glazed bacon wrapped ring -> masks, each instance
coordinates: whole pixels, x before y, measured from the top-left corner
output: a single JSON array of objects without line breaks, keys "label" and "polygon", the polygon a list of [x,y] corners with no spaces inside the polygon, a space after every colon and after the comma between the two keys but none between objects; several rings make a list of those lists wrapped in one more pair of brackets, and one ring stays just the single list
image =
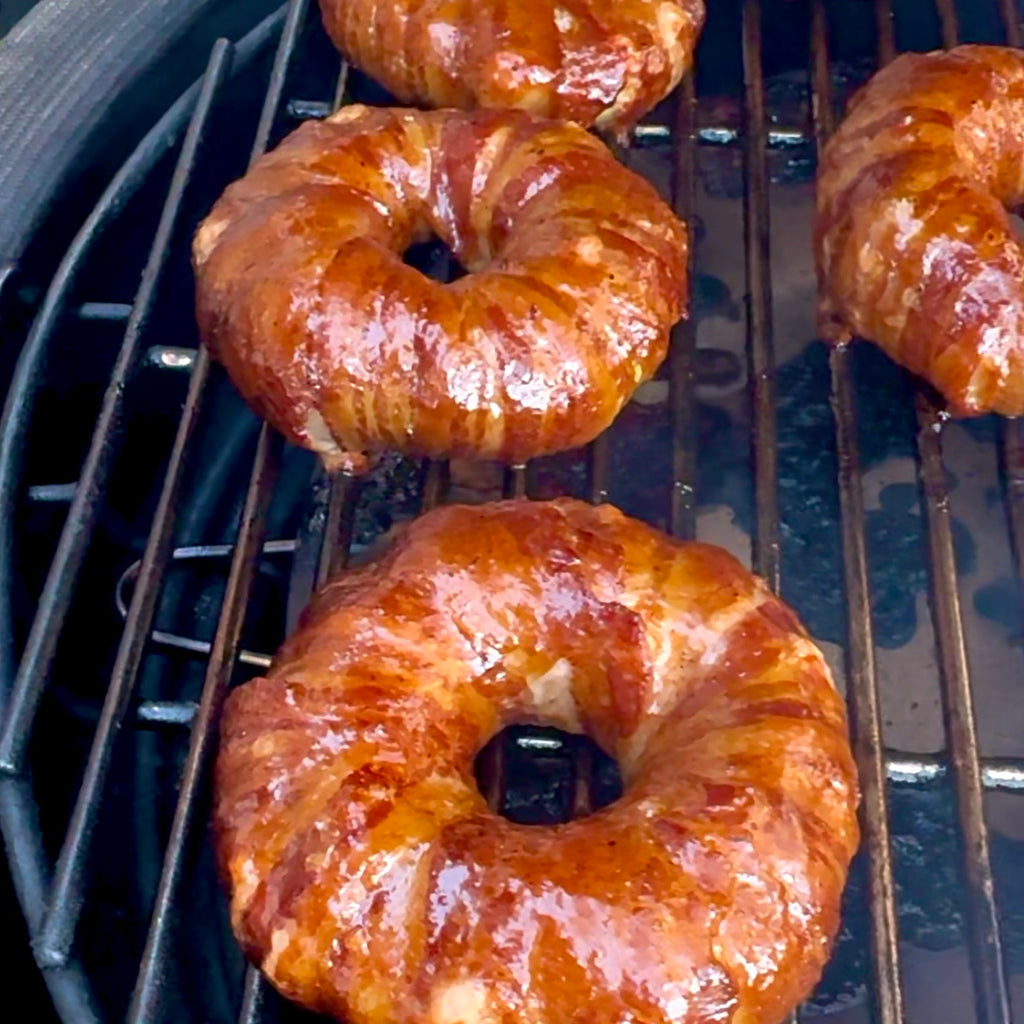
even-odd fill
[{"label": "glazed bacon wrapped ring", "polygon": [[[857,843],[857,786],[843,709],[823,658],[787,607],[725,552],[703,544],[676,542],[612,509],[563,500],[443,507],[415,521],[377,561],[328,583],[263,678],[235,689],[226,703],[215,781],[215,832],[221,867],[230,881],[232,926],[246,951],[286,996],[352,1024],[562,1024],[566,1022],[670,1024],[776,1024],[812,989],[830,952],[848,865]],[[472,779],[475,754],[505,725],[526,720],[588,734],[618,760],[624,782],[623,797],[591,816],[556,827],[520,826],[491,812]]]},{"label": "glazed bacon wrapped ring", "polygon": [[[365,452],[392,450],[420,456],[494,459],[514,464],[590,441],[608,426],[639,384],[652,376],[666,354],[670,329],[686,307],[687,233],[650,184],[621,165],[602,143],[575,124],[538,119],[522,112],[424,112],[352,106],[323,122],[306,123],[223,194],[196,234],[193,247],[200,335],[248,401],[292,442],[319,452],[330,468],[358,468]],[[469,274],[447,285],[431,279],[402,261],[412,243],[440,236]]]},{"label": "glazed bacon wrapped ring", "polygon": [[875,342],[896,361],[932,384],[955,415],[1024,415],[1024,251],[1007,212],[1024,204],[1024,52],[1011,48],[969,45],[946,52],[902,55],[880,72],[854,97],[846,118],[825,148],[818,176],[816,244],[823,334],[839,342],[857,335]]},{"label": "glazed bacon wrapped ring", "polygon": [[335,46],[403,103],[464,109],[522,109],[541,116],[567,119],[622,134],[673,90],[692,63],[693,51],[705,17],[703,0],[532,0],[512,3],[505,0],[320,0],[324,25]]}]

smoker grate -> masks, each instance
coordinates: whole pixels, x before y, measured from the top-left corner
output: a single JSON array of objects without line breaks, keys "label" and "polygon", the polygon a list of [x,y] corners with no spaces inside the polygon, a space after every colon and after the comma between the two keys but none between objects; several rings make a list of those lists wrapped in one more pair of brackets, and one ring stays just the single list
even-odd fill
[{"label": "smoker grate", "polygon": [[[344,475],[315,477],[293,539],[269,540],[272,501],[281,488],[287,451],[274,431],[259,427],[243,502],[227,542],[175,547],[206,413],[220,376],[203,350],[158,343],[155,311],[166,272],[194,212],[195,179],[209,167],[203,152],[214,140],[217,111],[235,76],[278,38],[252,149],[254,159],[297,118],[325,115],[352,92],[345,65],[332,83],[306,72],[317,22],[311,0],[293,0],[236,46],[222,40],[212,50],[205,78],[170,109],[119,174],[74,243],[45,295],[22,353],[5,411],[0,460],[0,621],[6,647],[15,647],[12,612],[14,529],[22,499],[70,503],[9,690],[0,737],[0,823],[39,961],[65,1021],[99,1021],[100,1012],[73,946],[91,898],[90,879],[105,801],[117,781],[117,755],[122,726],[168,728],[175,743],[188,731],[187,754],[169,789],[174,802],[127,1016],[132,1024],[166,1019],[171,962],[204,807],[204,788],[221,704],[230,685],[268,663],[267,651],[245,646],[251,603],[267,556],[286,560],[289,570],[276,581],[289,628],[315,585],[348,562],[367,485]],[[1012,1020],[984,803],[985,790],[1024,790],[1024,759],[980,757],[944,454],[945,420],[929,395],[917,395],[917,467],[926,531],[930,597],[948,753],[927,757],[886,751],[875,632],[853,349],[843,346],[830,354],[845,594],[845,667],[855,747],[862,783],[873,1019],[889,1024],[905,1021],[889,786],[949,781],[955,793],[970,957],[978,1024],[1008,1024]],[[809,17],[810,125],[784,126],[766,92],[766,15],[759,0],[745,0],[739,12],[743,105],[739,127],[706,122],[692,77],[619,156],[639,168],[645,147],[668,149],[672,206],[685,221],[695,222],[698,145],[733,145],[742,157],[742,201],[753,490],[752,564],[777,590],[782,586],[777,369],[775,356],[769,153],[780,147],[825,143],[836,119],[835,75],[829,54],[831,9],[824,0],[792,5]],[[29,779],[35,725],[61,654],[62,636],[102,516],[109,483],[116,469],[132,394],[145,364],[188,375],[187,391],[141,554],[121,572],[116,597],[124,621],[76,794],[54,858],[44,846]],[[124,332],[76,484],[24,486],[23,453],[45,360],[68,323],[105,320]],[[134,302],[78,302],[79,282],[103,235],[180,138],[180,150]],[[675,330],[666,370],[671,476],[660,518],[679,538],[697,535],[700,352],[693,318]],[[580,815],[602,800],[592,748],[534,732],[504,733],[481,755],[481,787],[494,808],[506,802],[511,764],[523,750],[541,749],[567,766],[570,795],[563,816]],[[170,573],[210,565],[228,568],[212,641],[155,628]],[[1000,443],[1006,515],[1018,582],[1024,580],[1024,425],[1008,420]],[[140,675],[149,656],[203,657],[206,671],[195,700],[176,694],[140,698]],[[583,493],[596,502],[614,494],[613,427],[582,455]],[[418,503],[423,510],[444,501],[462,484],[460,468],[433,461],[418,468]],[[263,1021],[283,1012],[253,969],[234,996],[242,1021]],[[891,0],[875,0],[878,62],[895,57],[897,24]],[[493,490],[510,496],[536,493],[537,467],[497,470]],[[943,45],[955,45],[960,32],[954,0],[935,0]],[[1012,0],[994,0],[1007,42],[1019,46],[1021,30]],[[0,272],[0,303],[14,302],[14,268]],[[431,271],[443,276],[446,260],[435,253]],[[323,93],[298,92],[316,78]],[[221,187],[231,174],[226,166],[215,174]]]}]

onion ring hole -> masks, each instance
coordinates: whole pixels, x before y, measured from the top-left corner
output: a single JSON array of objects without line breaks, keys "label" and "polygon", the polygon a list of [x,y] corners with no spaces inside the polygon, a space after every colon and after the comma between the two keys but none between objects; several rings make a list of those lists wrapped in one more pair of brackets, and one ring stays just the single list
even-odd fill
[{"label": "onion ring hole", "polygon": [[567,733],[555,728],[529,725],[512,725],[502,730],[487,743],[474,760],[474,774],[481,793],[496,812],[517,824],[550,825],[583,817],[610,804],[622,795],[622,783],[617,763],[588,736]]}]

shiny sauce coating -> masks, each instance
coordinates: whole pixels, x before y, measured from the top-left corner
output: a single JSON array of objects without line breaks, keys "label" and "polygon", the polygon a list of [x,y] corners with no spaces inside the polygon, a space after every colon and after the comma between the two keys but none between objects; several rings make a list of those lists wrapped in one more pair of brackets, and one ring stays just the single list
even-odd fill
[{"label": "shiny sauce coating", "polygon": [[[727,553],[708,545],[676,542],[612,509],[563,500],[445,507],[414,521],[376,562],[338,577],[319,594],[265,676],[234,691],[226,704],[215,782],[215,830],[220,863],[231,887],[231,922],[246,951],[284,995],[351,1024],[714,1024],[775,1024],[812,989],[830,952],[849,861],[857,844],[857,785],[844,711],[824,661],[790,610]],[[625,784],[621,799],[588,817],[555,827],[520,826],[490,812],[473,779],[474,757],[491,736],[512,722],[538,722],[589,735],[618,760]]]},{"label": "shiny sauce coating", "polygon": [[969,416],[995,412],[1010,416],[1024,415],[1024,251],[1007,212],[1024,204],[1024,52],[1004,47],[968,45],[945,52],[903,55],[881,71],[853,98],[848,115],[826,147],[818,175],[816,246],[824,333],[837,342],[856,334],[877,343],[896,361],[932,384],[944,397],[952,414]]},{"label": "shiny sauce coating", "polygon": [[[640,382],[652,376],[666,354],[670,329],[686,308],[687,232],[649,183],[620,164],[600,141],[573,124],[538,119],[520,112],[434,112],[348,107],[325,122],[305,124],[226,191],[197,232],[193,246],[200,335],[253,407],[296,444],[318,451],[330,467],[352,467],[364,452],[395,450],[418,456],[488,458],[514,463],[586,443],[608,426]],[[470,274],[445,285],[402,262],[409,245],[439,236]]]},{"label": "shiny sauce coating", "polygon": [[692,63],[693,50],[704,20],[703,0],[534,0],[512,4],[503,0],[319,0],[325,28],[338,49],[403,103],[462,109],[516,109],[623,132],[669,94]]}]

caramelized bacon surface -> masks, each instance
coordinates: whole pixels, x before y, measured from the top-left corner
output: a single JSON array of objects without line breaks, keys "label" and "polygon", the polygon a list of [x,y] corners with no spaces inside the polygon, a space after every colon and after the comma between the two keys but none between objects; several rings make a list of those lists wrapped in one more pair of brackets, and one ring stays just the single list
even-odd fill
[{"label": "caramelized bacon surface", "polygon": [[325,29],[341,51],[403,103],[462,109],[484,108],[517,109],[620,131],[634,124],[672,90],[692,63],[693,51],[704,20],[703,0],[543,0],[512,4],[503,0],[320,0]]},{"label": "caramelized bacon surface", "polygon": [[[639,383],[652,376],[665,356],[670,329],[686,306],[687,231],[646,181],[623,167],[600,141],[573,124],[541,120],[520,112],[427,112],[349,106],[325,122],[305,124],[226,191],[196,234],[193,246],[200,334],[247,400],[293,442],[320,452],[329,466],[347,466],[364,451],[397,450],[416,455],[498,459],[513,463],[586,443],[608,426]],[[402,261],[408,246],[437,235],[470,273],[448,285],[431,279]]]},{"label": "caramelized bacon surface", "polygon": [[[413,523],[376,562],[338,577],[321,592],[267,674],[233,692],[226,705],[216,776],[215,823],[220,862],[230,883],[232,925],[248,953],[287,997],[354,1024],[481,1024],[485,1022],[699,1024],[776,1024],[816,983],[835,933],[848,864],[858,842],[856,781],[843,706],[823,659],[790,610],[725,552],[702,544],[676,542],[612,509],[563,500],[439,508]],[[618,759],[625,785],[622,799],[588,817],[555,828],[517,825],[490,812],[473,781],[473,758],[491,736],[510,723],[527,720],[588,733]]]},{"label": "caramelized bacon surface", "polygon": [[827,145],[818,176],[816,244],[824,333],[837,341],[857,334],[880,345],[892,358],[935,386],[956,415],[1024,415],[1024,253],[1007,211],[1024,204],[1024,52],[1009,48],[970,45],[943,52],[903,55],[877,74],[853,99],[847,117]]}]

